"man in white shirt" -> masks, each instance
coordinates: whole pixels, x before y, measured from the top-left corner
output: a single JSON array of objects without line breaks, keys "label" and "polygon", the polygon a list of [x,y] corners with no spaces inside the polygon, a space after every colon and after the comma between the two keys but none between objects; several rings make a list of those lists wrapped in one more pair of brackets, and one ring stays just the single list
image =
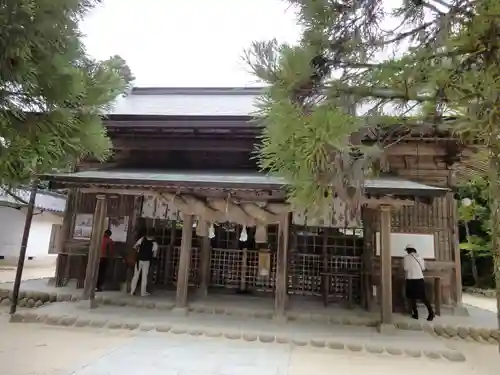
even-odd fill
[{"label": "man in white shirt", "polygon": [[152,236],[147,235],[142,237],[138,240],[134,246],[134,249],[137,250],[137,261],[135,266],[134,273],[131,283],[131,289],[130,294],[134,295],[137,285],[139,277],[142,275],[141,280],[141,296],[146,296],[150,294],[147,291],[147,287],[148,277],[150,265],[152,260],[157,257],[158,245]]},{"label": "man in white shirt", "polygon": [[404,257],[404,266],[406,282],[406,296],[409,301],[413,319],[418,319],[417,300],[420,300],[426,307],[428,311],[428,321],[432,321],[434,319],[435,315],[426,295],[426,291],[423,272],[425,269],[425,264],[423,259],[418,254],[415,248],[411,245],[407,245],[405,249],[407,253]]}]

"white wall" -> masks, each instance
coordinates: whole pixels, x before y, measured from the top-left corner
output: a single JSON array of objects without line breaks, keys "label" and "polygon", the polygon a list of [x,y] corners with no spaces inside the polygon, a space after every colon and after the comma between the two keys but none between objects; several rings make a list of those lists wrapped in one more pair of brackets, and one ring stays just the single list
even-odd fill
[{"label": "white wall", "polygon": [[[54,214],[47,212],[41,213],[37,210],[33,218],[26,255],[26,264],[39,265],[55,263],[55,255],[49,255],[48,250],[51,234],[52,224],[62,224],[62,218]],[[0,207],[0,254],[4,259],[0,260],[0,264],[15,264],[18,259],[26,215],[26,209],[20,210],[8,207]]]}]

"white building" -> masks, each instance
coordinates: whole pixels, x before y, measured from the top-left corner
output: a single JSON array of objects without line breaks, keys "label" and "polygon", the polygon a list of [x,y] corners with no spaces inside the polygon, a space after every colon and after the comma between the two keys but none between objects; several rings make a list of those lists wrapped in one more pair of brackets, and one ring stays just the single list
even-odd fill
[{"label": "white building", "polygon": [[[45,191],[41,191],[37,193],[35,204],[35,210],[32,222],[26,255],[25,266],[46,265],[50,265],[55,263],[57,255],[51,254],[49,249],[53,247],[52,241],[55,236],[55,232],[62,223],[66,202],[66,196],[52,192]],[[11,195],[2,189],[0,192],[0,265],[13,265],[17,264],[26,217],[27,209],[27,203],[31,193],[27,190],[17,189],[14,193],[15,196]]]}]

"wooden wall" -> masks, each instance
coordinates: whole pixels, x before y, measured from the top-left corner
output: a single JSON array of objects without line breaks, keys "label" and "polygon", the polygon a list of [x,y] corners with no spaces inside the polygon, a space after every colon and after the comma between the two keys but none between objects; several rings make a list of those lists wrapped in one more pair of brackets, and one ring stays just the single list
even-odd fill
[{"label": "wooden wall", "polygon": [[[73,200],[70,204],[74,209],[73,215],[69,218],[70,222],[63,251],[65,253],[73,254],[78,253],[88,253],[89,240],[73,239],[75,220],[78,214],[93,214],[96,203],[96,194],[81,193],[76,190],[71,193],[69,199]],[[128,241],[131,241],[134,235],[135,219],[134,210],[135,196],[125,195],[120,196],[107,194],[107,216],[111,218],[120,218],[125,216],[129,216],[129,231],[127,235]],[[124,250],[125,244],[117,243],[117,251],[120,253]]]},{"label": "wooden wall", "polygon": [[[78,214],[93,214],[95,209],[96,201],[96,194],[84,194],[78,191],[78,189],[72,189],[68,197],[68,207],[64,219],[62,234],[62,243],[59,251],[58,264],[56,272],[56,277],[61,285],[63,279],[68,279],[73,278],[80,279],[84,276],[90,244],[90,240],[77,239],[73,238],[76,218]],[[121,258],[123,258],[136,239],[135,226],[138,209],[140,209],[140,202],[133,196],[127,196],[107,195],[107,216],[111,218],[120,218],[125,216],[129,216],[129,221],[127,237],[127,243],[115,243],[114,250],[114,256],[120,260],[115,263],[121,266]],[[118,272],[113,266],[111,272]]]}]

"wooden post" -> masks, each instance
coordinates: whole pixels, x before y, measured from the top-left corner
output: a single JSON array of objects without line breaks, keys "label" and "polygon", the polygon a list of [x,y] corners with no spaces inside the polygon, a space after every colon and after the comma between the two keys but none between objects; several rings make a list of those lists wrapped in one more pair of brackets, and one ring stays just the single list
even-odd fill
[{"label": "wooden post", "polygon": [[177,231],[177,221],[175,220],[171,222],[170,233],[170,242],[166,249],[165,263],[165,267],[164,284],[167,285],[169,281],[173,281],[174,278],[172,272],[172,260],[173,252],[175,247],[175,243]]},{"label": "wooden post", "polygon": [[32,184],[29,202],[28,202],[26,215],[20,250],[13,289],[12,294],[12,299],[10,309],[10,315],[15,314],[17,306],[20,289],[22,278],[22,274],[24,266],[31,225],[35,207],[35,202],[38,189],[38,180],[35,179]]},{"label": "wooden post", "polygon": [[447,201],[449,209],[449,215],[448,219],[449,223],[449,246],[451,247],[453,255],[452,258],[454,260],[455,266],[453,272],[453,276],[454,276],[452,284],[455,290],[454,291],[455,302],[458,306],[462,304],[462,269],[461,262],[459,241],[458,220],[457,203],[454,197],[453,193],[447,193]]},{"label": "wooden post", "polygon": [[380,265],[381,269],[380,273],[381,293],[381,321],[382,325],[391,325],[392,323],[393,304],[392,297],[392,263],[390,239],[391,235],[391,206],[380,206]]},{"label": "wooden post", "polygon": [[176,308],[183,309],[187,307],[188,288],[189,272],[191,258],[192,242],[193,221],[194,219],[193,215],[183,214],[183,219],[182,238],[179,262],[177,282],[176,303]]},{"label": "wooden post", "polygon": [[275,316],[277,320],[285,320],[285,313],[287,302],[288,270],[288,248],[289,236],[290,214],[285,213],[279,223],[279,231],[277,251],[276,283],[275,296]]},{"label": "wooden post", "polygon": [[63,222],[60,235],[56,247],[59,253],[57,256],[58,260],[56,265],[55,276],[56,281],[55,286],[59,287],[63,285],[58,285],[57,280],[61,280],[65,277],[64,273],[66,268],[61,266],[64,265],[64,262],[59,261],[60,258],[67,255],[60,253],[65,253],[65,245],[72,235],[72,230],[74,226],[74,221],[76,213],[76,202],[77,194],[76,189],[72,188],[68,194],[67,201],[63,218]]},{"label": "wooden post", "polygon": [[132,265],[131,259],[136,259],[136,252],[133,248],[137,240],[138,220],[141,216],[142,207],[143,201],[143,196],[135,196],[134,199],[133,210],[129,218],[127,237],[126,243],[125,262],[125,278],[124,282],[122,286],[122,291],[126,293],[130,293],[130,286],[134,271]]},{"label": "wooden post", "polygon": [[199,292],[201,297],[206,297],[208,293],[208,287],[210,283],[210,277],[211,245],[211,241],[209,237],[205,235],[202,239],[201,244],[200,270],[200,281]]},{"label": "wooden post", "polygon": [[107,208],[106,195],[99,194],[96,198],[96,204],[93,219],[91,238],[89,248],[89,253],[83,292],[82,300],[90,300],[90,308],[96,307],[94,303],[96,283],[97,281],[102,238],[105,230]]}]

